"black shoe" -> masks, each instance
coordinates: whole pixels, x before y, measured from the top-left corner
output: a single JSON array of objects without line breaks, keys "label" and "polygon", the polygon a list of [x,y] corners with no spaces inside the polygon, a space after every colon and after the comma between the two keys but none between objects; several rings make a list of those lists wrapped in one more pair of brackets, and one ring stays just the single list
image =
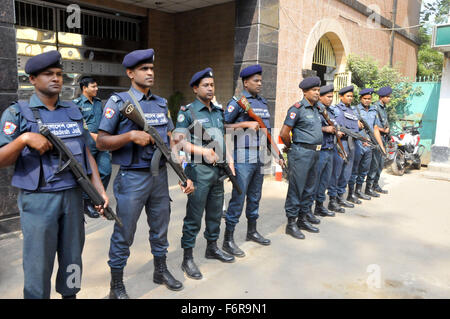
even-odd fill
[{"label": "black shoe", "polygon": [[355,196],[354,189],[354,185],[349,185],[348,188],[348,192],[347,201],[348,201],[355,204],[361,204],[362,202]]},{"label": "black shoe", "polygon": [[262,245],[267,246],[271,244],[270,240],[265,238],[257,232],[256,225],[257,224],[256,220],[248,220],[248,226],[247,230],[246,241],[253,241],[257,243]]},{"label": "black shoe", "polygon": [[286,227],[286,234],[290,235],[295,238],[298,239],[304,239],[305,237],[303,233],[301,232],[296,223],[296,218],[294,217],[289,217],[288,219],[288,223]]},{"label": "black shoe", "polygon": [[111,275],[110,290],[109,299],[130,299],[126,291],[125,287],[123,283],[123,269],[111,269]]},{"label": "black shoe", "polygon": [[329,204],[327,209],[338,213],[345,213],[345,209],[339,206],[337,202],[337,198],[334,196],[330,196]]},{"label": "black shoe", "polygon": [[227,263],[231,263],[235,261],[235,260],[234,256],[229,255],[220,250],[217,246],[217,245],[216,241],[208,241],[207,246],[205,253],[205,258],[210,259],[216,259],[222,262]]},{"label": "black shoe", "polygon": [[326,207],[323,206],[323,203],[319,202],[316,201],[316,203],[314,213],[316,216],[329,217],[334,217],[335,215],[335,213],[327,210]]},{"label": "black shoe", "polygon": [[362,184],[357,184],[356,187],[355,193],[358,198],[365,200],[370,200],[371,198],[370,196],[363,193],[362,190]]},{"label": "black shoe", "polygon": [[84,214],[92,218],[99,218],[100,216],[101,215],[97,212],[89,199],[85,199],[83,200]]},{"label": "black shoe", "polygon": [[373,190],[376,192],[384,194],[388,194],[388,191],[383,189],[377,184],[378,185],[373,186]]},{"label": "black shoe", "polygon": [[309,223],[307,218],[305,214],[303,214],[299,216],[297,220],[297,227],[306,231],[313,233],[319,233],[319,229],[313,226]]},{"label": "black shoe", "polygon": [[193,259],[192,248],[185,248],[184,250],[184,254],[183,261],[181,267],[181,268],[186,274],[189,278],[193,279],[198,280],[202,279],[202,275],[196,264],[195,264]]},{"label": "black shoe", "polygon": [[372,185],[366,183],[365,194],[370,196],[373,197],[380,197],[380,195],[372,190]]},{"label": "black shoe", "polygon": [[174,291],[178,291],[183,289],[182,283],[174,278],[167,268],[166,261],[166,256],[154,256],[154,266],[155,268],[153,276],[153,282],[157,284],[163,284],[169,289]]},{"label": "black shoe", "polygon": [[348,208],[354,208],[354,204],[348,202],[344,199],[344,195],[342,194],[338,196],[336,200],[337,200],[337,203],[341,206]]},{"label": "black shoe", "polygon": [[61,298],[62,296],[62,299],[77,299],[76,295],[64,296],[62,294]]},{"label": "black shoe", "polygon": [[321,220],[314,216],[314,215],[311,210],[305,214],[306,218],[307,221],[312,224],[320,224]]},{"label": "black shoe", "polygon": [[234,241],[233,234],[234,236],[234,230],[232,230],[228,228],[226,228],[225,233],[224,240],[222,248],[224,251],[234,256],[239,257],[245,257],[245,253],[238,247]]}]

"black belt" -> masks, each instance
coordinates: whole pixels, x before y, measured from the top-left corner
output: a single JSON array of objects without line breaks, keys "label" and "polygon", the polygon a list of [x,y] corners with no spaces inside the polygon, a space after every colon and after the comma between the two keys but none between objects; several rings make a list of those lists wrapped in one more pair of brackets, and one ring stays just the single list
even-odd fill
[{"label": "black belt", "polygon": [[142,172],[147,171],[145,172],[150,172],[150,167],[147,167],[143,168],[121,168],[121,170],[126,171],[137,171],[141,172],[142,170]]},{"label": "black belt", "polygon": [[301,147],[316,151],[320,151],[322,146],[323,145],[317,145],[302,143],[294,143],[297,145],[301,146]]}]

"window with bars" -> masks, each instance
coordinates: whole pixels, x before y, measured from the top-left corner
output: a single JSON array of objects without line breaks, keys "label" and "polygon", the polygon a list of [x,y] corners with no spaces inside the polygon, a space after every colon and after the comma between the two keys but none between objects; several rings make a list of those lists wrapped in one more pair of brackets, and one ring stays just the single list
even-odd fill
[{"label": "window with bars", "polygon": [[336,60],[333,48],[329,39],[325,36],[323,36],[319,41],[317,45],[316,46],[313,57],[313,63],[316,64],[329,67],[336,68],[337,64],[336,65]]}]

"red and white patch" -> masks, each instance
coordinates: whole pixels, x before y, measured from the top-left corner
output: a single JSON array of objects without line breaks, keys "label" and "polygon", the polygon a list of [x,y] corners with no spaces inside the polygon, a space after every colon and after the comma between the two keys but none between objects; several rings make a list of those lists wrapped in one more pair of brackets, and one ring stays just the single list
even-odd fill
[{"label": "red and white patch", "polygon": [[292,112],[290,113],[290,117],[293,121],[295,119],[296,115],[296,113]]},{"label": "red and white patch", "polygon": [[108,107],[109,108],[106,108],[105,112],[105,116],[107,119],[111,119],[114,116],[115,112],[114,110]]},{"label": "red and white patch", "polygon": [[17,125],[14,124],[14,123],[6,121],[4,126],[3,131],[6,135],[12,135],[15,131],[17,129]]},{"label": "red and white patch", "polygon": [[227,111],[228,109],[229,114],[230,113],[234,111],[234,106],[233,105],[229,105]]}]

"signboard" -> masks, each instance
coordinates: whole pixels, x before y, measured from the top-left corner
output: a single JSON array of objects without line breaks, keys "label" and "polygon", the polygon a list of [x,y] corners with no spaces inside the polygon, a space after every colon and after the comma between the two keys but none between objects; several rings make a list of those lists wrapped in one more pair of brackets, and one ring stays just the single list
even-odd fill
[{"label": "signboard", "polygon": [[440,25],[433,26],[433,30],[431,47],[442,52],[450,52],[450,24],[444,24]]}]

